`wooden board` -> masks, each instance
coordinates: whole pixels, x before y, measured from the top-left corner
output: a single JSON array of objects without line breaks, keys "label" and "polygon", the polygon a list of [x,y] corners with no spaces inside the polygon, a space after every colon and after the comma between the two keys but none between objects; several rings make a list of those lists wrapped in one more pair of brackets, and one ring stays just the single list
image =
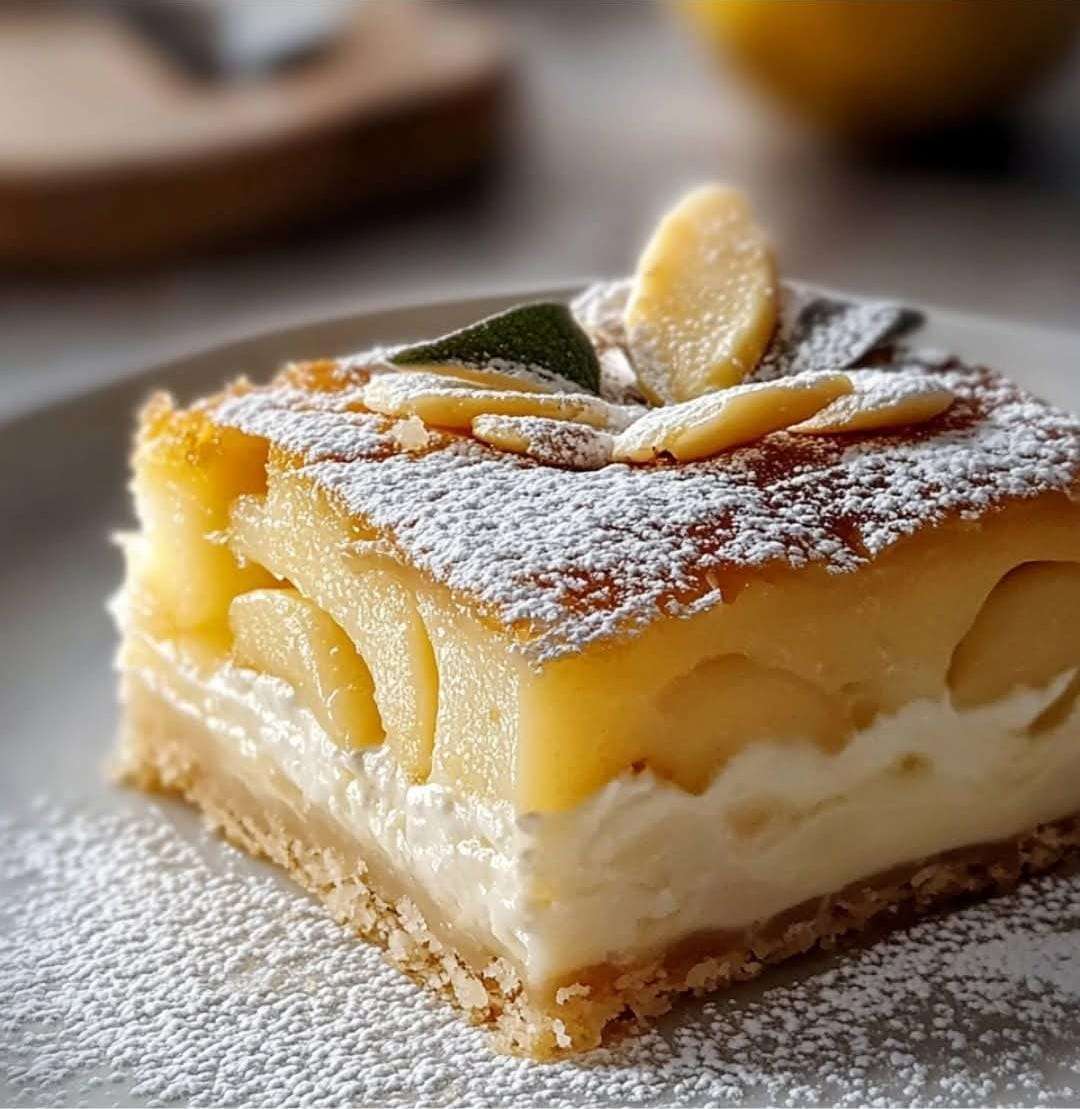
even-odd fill
[{"label": "wooden board", "polygon": [[509,74],[501,37],[488,21],[442,5],[424,6],[392,0],[361,7],[347,31],[320,56],[269,77],[216,82],[191,75],[125,24],[89,6],[18,5],[0,10],[0,265],[57,270],[145,262],[430,187],[464,175],[484,162],[496,142]]}]

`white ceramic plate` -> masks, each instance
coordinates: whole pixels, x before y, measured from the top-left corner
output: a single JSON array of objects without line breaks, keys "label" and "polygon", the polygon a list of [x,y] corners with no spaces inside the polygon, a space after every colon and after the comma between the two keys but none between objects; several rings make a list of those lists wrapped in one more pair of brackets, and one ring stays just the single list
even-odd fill
[{"label": "white ceramic plate", "polygon": [[[119,558],[108,542],[109,532],[128,523],[126,457],[133,409],[150,388],[165,387],[187,400],[242,371],[258,379],[289,358],[347,353],[370,345],[438,334],[525,298],[501,295],[379,312],[267,334],[195,355],[0,424],[0,752],[0,810],[10,821],[0,827],[5,853],[36,822],[34,802],[61,802],[66,811],[145,813],[150,803],[106,785],[100,770],[116,723],[110,662],[115,640],[103,604],[120,579]],[[856,1077],[862,1064],[839,1057],[835,1089],[796,1072],[768,1078],[768,1056],[755,1063],[766,1077],[711,1056],[681,1069],[653,1054],[617,1060],[641,1082],[615,1087],[594,1068],[562,1071],[506,1063],[518,1104],[550,1102],[561,1089],[569,1103],[599,1104],[614,1088],[627,1103],[820,1100],[852,1095],[857,1100],[932,1101],[948,1089],[929,1071],[912,1085],[922,1057],[914,1047],[910,1060],[889,1079],[887,1058],[876,1086]],[[39,1073],[27,1071],[26,1046],[36,1033],[24,1020],[4,1019],[4,977],[27,951],[10,908],[20,891],[10,878],[0,895],[0,1069],[0,1099],[5,1103],[94,1102],[153,1103],[164,1095],[129,1059],[86,1056],[81,1072],[58,1079],[37,1037],[32,1055],[46,1057]],[[921,341],[996,366],[1059,404],[1080,409],[1080,336],[931,311]],[[1030,1060],[987,1080],[985,1101],[1029,1101],[1040,1084],[1050,1101],[1069,1100],[1063,1075],[1080,1061],[1060,1053],[1041,1062]],[[419,1068],[426,1078],[351,1089],[350,1100],[454,1103],[464,1099],[503,1104],[512,1089],[476,1088],[431,1079],[431,1067]],[[275,1086],[268,1075],[262,1098],[249,1087],[181,1087],[180,1101],[272,1100],[301,1097],[300,1086]],[[191,816],[174,805],[152,810],[189,839],[198,836]],[[434,1035],[417,1044],[408,1068],[443,1055],[447,1046]],[[976,1073],[980,1064],[958,1040],[953,1046],[953,1068]],[[819,959],[768,982],[799,981],[819,973]],[[71,1014],[57,1017],[56,1037],[86,1033]],[[15,975],[26,1001],[27,971],[23,965]],[[967,1100],[969,1088],[953,1088],[954,1100]],[[274,881],[256,864],[249,864],[262,881]],[[686,1008],[669,1029],[691,1020]],[[107,1086],[94,1084],[111,1073]]]}]

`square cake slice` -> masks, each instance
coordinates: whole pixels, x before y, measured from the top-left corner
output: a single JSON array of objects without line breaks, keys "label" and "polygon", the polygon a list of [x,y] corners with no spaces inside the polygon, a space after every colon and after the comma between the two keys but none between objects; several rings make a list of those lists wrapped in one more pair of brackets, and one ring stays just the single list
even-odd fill
[{"label": "square cake slice", "polygon": [[752,374],[648,409],[619,373],[636,362],[619,289],[588,298],[614,318],[583,318],[600,374],[587,390],[591,361],[526,380],[500,356],[444,364],[430,343],[421,370],[394,354],[292,365],[265,387],[241,382],[184,410],[158,395],[143,410],[132,464],[140,531],[125,538],[127,581],[117,605],[124,721],[116,765],[130,783],[184,794],[234,842],[283,866],[344,924],[384,947],[390,960],[494,1030],[500,1047],[543,1059],[595,1047],[608,1029],[663,1012],[679,993],[714,989],[865,924],[1050,867],[1080,843],[1080,422],[985,369],[921,361],[895,344],[902,312],[779,290],[779,319]]}]

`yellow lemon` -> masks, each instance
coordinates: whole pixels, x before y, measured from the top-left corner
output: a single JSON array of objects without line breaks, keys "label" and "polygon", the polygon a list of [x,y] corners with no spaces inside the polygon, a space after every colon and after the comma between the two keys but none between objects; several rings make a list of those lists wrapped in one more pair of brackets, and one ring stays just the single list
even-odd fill
[{"label": "yellow lemon", "polygon": [[1063,0],[679,0],[679,6],[703,35],[761,85],[806,116],[834,130],[859,137],[908,134],[962,122],[1008,101],[1068,48],[1080,20],[1080,4]]}]

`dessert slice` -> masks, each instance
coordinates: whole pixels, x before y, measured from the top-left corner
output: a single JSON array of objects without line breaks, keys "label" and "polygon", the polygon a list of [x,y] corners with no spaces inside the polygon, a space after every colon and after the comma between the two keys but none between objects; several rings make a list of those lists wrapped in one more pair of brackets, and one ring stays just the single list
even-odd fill
[{"label": "dessert slice", "polygon": [[[238,382],[185,410],[159,395],[143,409],[132,463],[140,532],[127,538],[128,579],[118,605],[124,721],[116,765],[133,784],[184,793],[233,841],[284,866],[346,925],[383,946],[393,961],[495,1031],[500,1047],[543,1059],[596,1046],[609,1029],[665,1011],[678,993],[713,989],[875,920],[1045,869],[1080,844],[1080,422],[985,369],[923,361],[897,339],[915,320],[894,307],[849,304],[781,289],[779,325],[750,381],[653,409],[568,366],[566,384],[534,351],[514,365],[497,317],[481,330],[499,356],[488,374],[468,344],[438,341],[415,364],[389,353],[289,366],[268,386]],[[624,287],[589,294],[604,316],[543,312],[563,349],[621,350],[632,367]],[[661,385],[650,362],[648,395],[677,395]],[[706,360],[726,343],[698,344]]]}]

